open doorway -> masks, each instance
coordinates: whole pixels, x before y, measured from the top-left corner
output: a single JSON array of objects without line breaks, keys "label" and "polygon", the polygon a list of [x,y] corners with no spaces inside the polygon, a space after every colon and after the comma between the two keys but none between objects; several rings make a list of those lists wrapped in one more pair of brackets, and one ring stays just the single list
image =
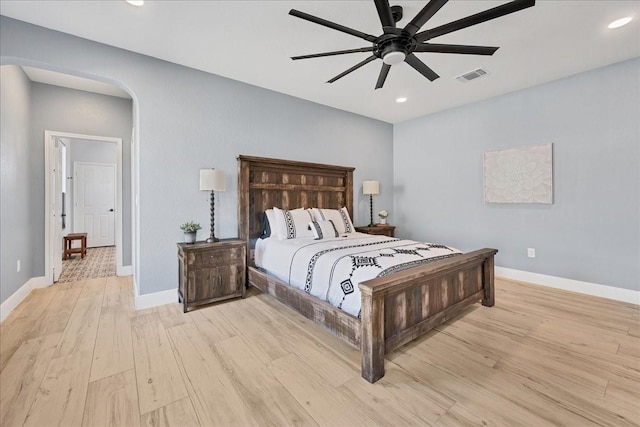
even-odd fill
[{"label": "open doorway", "polygon": [[[55,188],[57,173],[62,167],[56,168],[56,141],[62,141],[64,145],[75,144],[77,139],[84,141],[79,145],[96,144],[115,146],[116,157],[116,201],[112,215],[114,222],[112,226],[102,227],[113,231],[117,275],[132,275],[135,255],[132,251],[135,232],[133,196],[135,183],[133,177],[134,159],[133,142],[129,138],[135,119],[135,109],[131,94],[115,84],[53,71],[21,65],[22,70],[31,82],[29,96],[32,108],[29,123],[31,135],[44,135],[44,162],[40,161],[32,175],[35,183],[34,206],[42,206],[34,216],[33,220],[42,231],[35,229],[31,244],[36,263],[41,262],[33,268],[37,275],[42,271],[41,286],[47,286],[59,278],[62,266],[64,235],[74,232],[74,205],[70,199],[74,180],[66,177],[73,177],[73,163],[69,164],[65,177],[67,188],[63,212],[61,192]],[[113,160],[84,160],[90,163],[114,163]],[[94,231],[99,229],[104,218],[98,218]],[[42,195],[36,199],[38,189]],[[39,182],[45,185],[39,189]],[[62,228],[62,218],[66,227]]]},{"label": "open doorway", "polygon": [[[83,278],[131,274],[130,267],[123,266],[122,163],[122,139],[102,136],[75,134],[53,131],[45,131],[45,234],[46,238],[45,275],[50,282],[79,280]],[[73,247],[72,254],[67,254],[66,249]],[[80,250],[79,246],[84,246],[86,250]],[[86,235],[83,240],[79,235]]]},{"label": "open doorway", "polygon": [[[61,272],[61,264],[54,270],[53,264],[62,261],[62,232],[54,240],[52,230],[62,230],[62,226],[56,227],[53,222],[62,218],[62,200],[51,193],[53,182],[51,169],[59,170],[51,151],[51,137],[78,136],[104,140],[104,136],[122,138],[121,142],[110,142],[118,147],[118,178],[117,189],[121,191],[122,207],[117,203],[115,215],[120,215],[113,227],[116,241],[116,274],[121,275],[133,275],[137,252],[134,245],[137,235],[137,173],[134,174],[138,150],[132,139],[134,125],[138,119],[137,105],[132,94],[118,82],[92,75],[78,74],[69,69],[70,74],[30,67],[17,58],[8,58],[1,66],[3,138],[2,195],[2,303],[0,307],[0,321],[34,289],[52,285],[55,272]],[[51,213],[52,203],[60,199],[58,208]],[[61,188],[63,182],[60,178],[57,183]],[[55,249],[57,256],[51,255]]]}]

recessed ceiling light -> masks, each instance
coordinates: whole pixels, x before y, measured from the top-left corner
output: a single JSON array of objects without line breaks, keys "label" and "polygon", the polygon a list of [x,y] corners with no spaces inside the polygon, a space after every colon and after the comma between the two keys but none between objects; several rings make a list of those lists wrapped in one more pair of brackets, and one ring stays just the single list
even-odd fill
[{"label": "recessed ceiling light", "polygon": [[127,2],[128,3],[135,6],[143,6],[144,4],[144,0],[126,0]]},{"label": "recessed ceiling light", "polygon": [[396,102],[399,103],[403,103],[407,101],[407,98],[405,97],[400,97],[396,99]]},{"label": "recessed ceiling light", "polygon": [[618,28],[623,26],[629,23],[632,19],[632,17],[625,17],[620,19],[619,19],[612,22],[608,25],[608,28],[611,29]]}]

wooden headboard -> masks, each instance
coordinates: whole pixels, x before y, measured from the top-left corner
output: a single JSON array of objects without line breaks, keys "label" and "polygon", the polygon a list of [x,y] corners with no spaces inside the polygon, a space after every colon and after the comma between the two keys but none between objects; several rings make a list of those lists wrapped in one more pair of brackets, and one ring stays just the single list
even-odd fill
[{"label": "wooden headboard", "polygon": [[346,207],[353,216],[353,167],[337,166],[278,159],[245,156],[241,155],[238,159],[238,237],[247,241],[247,254],[249,262],[255,240],[261,235],[262,229],[261,215],[266,210],[275,206],[284,209],[293,209],[301,207],[335,208]]}]

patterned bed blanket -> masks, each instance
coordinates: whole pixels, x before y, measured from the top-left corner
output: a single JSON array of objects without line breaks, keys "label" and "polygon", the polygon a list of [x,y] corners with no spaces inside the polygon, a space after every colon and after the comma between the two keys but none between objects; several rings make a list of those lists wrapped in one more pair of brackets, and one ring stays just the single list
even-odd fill
[{"label": "patterned bed blanket", "polygon": [[444,245],[354,233],[332,239],[314,240],[310,238],[283,240],[265,239],[256,246],[256,265],[266,270],[286,283],[325,301],[355,316],[360,317],[361,301],[358,283],[437,260],[454,256],[462,252]]}]

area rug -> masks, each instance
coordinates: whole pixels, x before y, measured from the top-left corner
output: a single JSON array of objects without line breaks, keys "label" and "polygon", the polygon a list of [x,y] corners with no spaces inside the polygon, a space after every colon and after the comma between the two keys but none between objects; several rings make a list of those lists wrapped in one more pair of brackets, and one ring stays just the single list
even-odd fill
[{"label": "area rug", "polygon": [[69,282],[98,277],[114,276],[116,272],[115,253],[115,246],[108,247],[88,248],[84,259],[77,253],[67,260],[63,260],[63,268],[58,283],[63,282]]}]

